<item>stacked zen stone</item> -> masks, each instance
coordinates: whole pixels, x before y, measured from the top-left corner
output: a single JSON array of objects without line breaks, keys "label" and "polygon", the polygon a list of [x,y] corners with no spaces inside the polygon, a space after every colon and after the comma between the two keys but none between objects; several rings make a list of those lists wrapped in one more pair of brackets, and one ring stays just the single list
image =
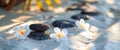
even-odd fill
[{"label": "stacked zen stone", "polygon": [[31,31],[32,29],[33,31],[32,30],[28,36],[29,38],[37,40],[45,40],[50,39],[49,34],[45,32],[45,31],[49,29],[49,26],[48,25],[40,24],[31,24],[30,27]]}]

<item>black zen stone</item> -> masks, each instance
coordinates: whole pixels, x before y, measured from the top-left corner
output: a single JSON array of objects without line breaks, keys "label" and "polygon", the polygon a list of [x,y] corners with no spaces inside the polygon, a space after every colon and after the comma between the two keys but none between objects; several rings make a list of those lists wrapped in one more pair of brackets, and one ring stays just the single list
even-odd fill
[{"label": "black zen stone", "polygon": [[30,27],[30,29],[35,31],[42,32],[43,32],[49,29],[49,26],[48,25],[40,24],[31,24]]},{"label": "black zen stone", "polygon": [[96,16],[101,15],[101,13],[96,11],[94,12],[89,12],[83,11],[79,14],[83,14],[92,16]]},{"label": "black zen stone", "polygon": [[37,40],[45,40],[50,39],[49,35],[47,34],[44,33],[46,32],[30,32],[30,34],[28,36],[29,38]]},{"label": "black zen stone", "polygon": [[75,27],[75,22],[66,20],[57,20],[52,23],[52,24],[54,27],[65,28]]},{"label": "black zen stone", "polygon": [[70,17],[73,19],[78,20],[82,19],[86,20],[90,19],[85,15],[83,14],[77,14],[79,15],[74,15]]}]

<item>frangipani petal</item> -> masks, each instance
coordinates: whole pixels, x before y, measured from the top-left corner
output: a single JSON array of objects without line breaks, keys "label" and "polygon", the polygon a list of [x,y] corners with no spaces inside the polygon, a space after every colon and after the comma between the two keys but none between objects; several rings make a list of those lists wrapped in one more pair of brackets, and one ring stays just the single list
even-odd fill
[{"label": "frangipani petal", "polygon": [[21,27],[22,26],[16,26],[14,29],[14,31],[18,31]]},{"label": "frangipani petal", "polygon": [[63,29],[62,32],[65,36],[66,35],[68,34],[68,30],[67,29]]},{"label": "frangipani petal", "polygon": [[85,23],[84,19],[80,19],[79,25],[80,24],[84,24]]},{"label": "frangipani petal", "polygon": [[50,34],[50,38],[54,38],[52,39],[56,38],[56,37],[55,33],[51,33],[53,34]]},{"label": "frangipani petal", "polygon": [[27,25],[25,26],[26,30],[30,30],[30,25]]},{"label": "frangipani petal", "polygon": [[29,25],[26,25],[26,29],[27,33],[26,31],[26,36],[29,35],[31,30],[30,29]]},{"label": "frangipani petal", "polygon": [[14,36],[17,37],[19,37],[18,31],[17,33],[16,30]]},{"label": "frangipani petal", "polygon": [[61,32],[59,28],[57,27],[55,28],[54,29],[55,33],[60,33]]},{"label": "frangipani petal", "polygon": [[76,21],[75,23],[78,28],[79,26],[79,21]]},{"label": "frangipani petal", "polygon": [[55,36],[57,35],[55,33],[51,33],[53,34],[50,34],[50,38],[51,38],[57,41],[58,42],[59,42],[59,38]]}]

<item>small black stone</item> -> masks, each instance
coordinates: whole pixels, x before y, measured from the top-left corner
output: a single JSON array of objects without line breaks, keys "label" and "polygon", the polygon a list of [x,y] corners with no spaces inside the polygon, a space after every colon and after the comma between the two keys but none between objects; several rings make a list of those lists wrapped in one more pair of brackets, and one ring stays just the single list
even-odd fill
[{"label": "small black stone", "polygon": [[64,28],[68,28],[75,27],[75,22],[62,19],[63,20],[57,20],[52,23],[53,26],[55,27]]},{"label": "small black stone", "polygon": [[42,32],[43,32],[49,29],[49,26],[48,25],[40,24],[31,24],[30,27],[30,29],[35,31]]},{"label": "small black stone", "polygon": [[79,14],[83,14],[92,16],[96,16],[101,15],[101,13],[96,11],[92,12],[89,12],[83,11]]},{"label": "small black stone", "polygon": [[37,40],[45,40],[50,39],[49,35],[47,34],[44,33],[46,32],[37,32],[33,31],[35,32],[30,32],[30,34],[28,36],[29,38]]},{"label": "small black stone", "polygon": [[79,15],[74,15],[70,17],[73,19],[78,20],[82,19],[86,20],[90,19],[85,15],[83,14],[77,14]]}]

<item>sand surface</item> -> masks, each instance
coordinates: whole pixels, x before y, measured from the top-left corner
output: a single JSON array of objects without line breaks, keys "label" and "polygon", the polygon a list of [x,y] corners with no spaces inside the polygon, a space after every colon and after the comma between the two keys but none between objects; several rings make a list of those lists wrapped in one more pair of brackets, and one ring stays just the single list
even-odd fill
[{"label": "sand surface", "polygon": [[[52,50],[54,47],[57,46],[58,43],[55,43],[50,40],[48,40],[44,42],[44,41],[34,41],[34,40],[28,39],[28,40],[26,40],[27,43],[24,43],[24,40],[21,40],[21,41],[17,41],[13,39],[13,40],[9,40],[7,39],[8,38],[8,34],[5,33],[12,28],[20,24],[25,23],[30,21],[39,21],[40,23],[42,23],[42,24],[47,24],[51,26],[49,30],[48,30],[49,32],[53,32],[53,30],[52,29],[55,28],[51,25],[52,22],[56,20],[59,20],[59,19],[66,19],[66,20],[70,20],[70,21],[77,21],[70,18],[72,15],[74,15],[74,14],[78,14],[80,11],[68,11],[64,13],[61,13],[61,14],[56,14],[52,12],[40,12],[36,7],[32,9],[36,9],[34,11],[31,12],[30,11],[26,11],[27,12],[21,13],[20,11],[19,12],[17,8],[19,8],[20,6],[15,7],[12,11],[9,12],[6,11],[1,8],[0,10],[0,50],[16,50],[16,49],[14,49],[15,46],[18,46],[18,50],[26,50],[26,49],[21,49],[23,47],[19,48],[19,45],[24,47],[23,48],[25,47],[22,45],[21,44],[24,44],[27,45],[25,48],[27,48],[27,47],[31,47],[30,49],[32,49],[32,47],[35,48],[36,46],[41,46],[42,44],[44,45],[47,46],[47,44],[46,43],[50,43],[51,47],[46,47],[46,49],[44,49],[44,50],[47,50],[47,48],[49,48],[49,50]],[[103,12],[104,15],[101,15],[101,16],[94,16],[92,18],[90,18],[90,20],[86,21],[92,25],[93,25],[99,28],[99,37],[97,39],[95,39],[94,43],[95,43],[96,50],[120,50],[120,23],[119,20],[120,20],[120,4],[119,4],[119,0],[115,0],[116,3],[113,4],[110,2],[111,0],[110,1],[106,3],[105,1],[101,0],[99,3],[96,4],[94,4],[99,12],[100,11]],[[79,30],[76,31],[71,31],[71,30],[75,30],[76,28],[70,28],[68,30],[70,34],[77,33],[79,32]],[[74,2],[70,1],[70,3],[67,3],[68,4],[66,7],[69,6],[71,3],[74,3]],[[38,48],[39,50],[43,50],[43,49],[40,49],[39,47]],[[71,37],[71,40],[74,40],[74,38],[72,39],[72,37]],[[75,40],[75,42],[78,42],[78,40]],[[39,42],[41,45],[38,45]],[[76,37],[75,39],[77,39]],[[29,41],[31,41],[30,43]],[[52,44],[54,44],[53,46]],[[36,50],[37,50],[37,47]],[[33,6],[34,7],[34,5]],[[14,46],[14,45],[16,45]],[[107,1],[107,0],[106,0]],[[65,7],[65,6],[64,6]],[[46,44],[46,45],[45,44]],[[56,44],[56,45],[55,45]],[[32,46],[31,46],[32,45]],[[44,47],[43,48],[44,48]]]}]

